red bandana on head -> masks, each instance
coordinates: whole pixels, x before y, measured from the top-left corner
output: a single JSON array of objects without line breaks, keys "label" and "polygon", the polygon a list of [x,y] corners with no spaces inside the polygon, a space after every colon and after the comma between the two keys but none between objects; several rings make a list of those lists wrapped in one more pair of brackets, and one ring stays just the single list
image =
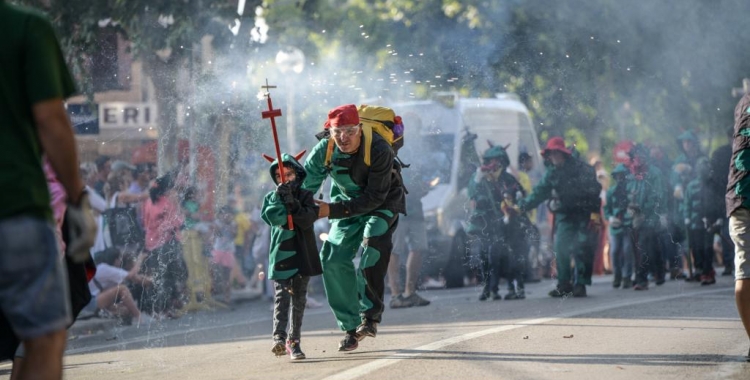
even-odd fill
[{"label": "red bandana on head", "polygon": [[347,104],[335,108],[329,111],[327,120],[324,125],[325,130],[326,129],[333,127],[358,125],[360,122],[356,105],[352,104]]}]

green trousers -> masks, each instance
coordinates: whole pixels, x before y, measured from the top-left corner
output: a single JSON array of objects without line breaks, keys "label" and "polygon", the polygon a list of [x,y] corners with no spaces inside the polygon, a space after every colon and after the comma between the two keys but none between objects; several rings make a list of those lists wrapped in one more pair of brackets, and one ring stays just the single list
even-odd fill
[{"label": "green trousers", "polygon": [[[588,220],[580,221],[562,221],[556,222],[556,226],[554,246],[556,261],[558,284],[567,284],[573,282],[573,284],[591,285],[591,278],[596,247],[596,238],[592,236],[592,232],[588,228]],[[571,257],[574,262],[573,268],[574,273],[571,272]]]},{"label": "green trousers", "polygon": [[[339,328],[344,331],[354,330],[366,318],[380,323],[384,307],[383,299],[385,287],[384,281],[393,244],[392,237],[398,223],[398,214],[385,210],[376,210],[366,215],[334,220],[332,222],[327,241],[323,243],[320,255],[323,271],[323,281],[327,299],[337,321]],[[355,269],[353,261],[360,246],[363,250],[358,269]]]}]

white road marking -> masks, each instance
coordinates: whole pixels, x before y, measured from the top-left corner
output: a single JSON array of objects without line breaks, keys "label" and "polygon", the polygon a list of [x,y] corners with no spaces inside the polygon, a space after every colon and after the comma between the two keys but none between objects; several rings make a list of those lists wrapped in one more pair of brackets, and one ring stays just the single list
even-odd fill
[{"label": "white road marking", "polygon": [[422,355],[427,351],[435,351],[449,346],[485,336],[528,326],[538,325],[562,319],[600,312],[623,307],[693,296],[724,292],[728,292],[727,288],[721,288],[712,290],[691,292],[654,298],[624,301],[561,314],[554,317],[531,319],[511,325],[505,325],[469,333],[438,341],[414,348],[408,349],[415,352],[403,352],[369,362],[325,378],[322,380],[348,380],[367,376],[378,370],[397,363],[407,358],[414,358]]},{"label": "white road marking", "polygon": [[[157,333],[135,338],[128,339],[120,342],[83,347],[75,349],[67,350],[64,354],[69,355],[78,354],[102,350],[113,349],[131,344],[153,341],[158,341],[169,337],[188,335],[195,333],[217,329],[227,328],[256,323],[272,321],[272,316],[270,311],[267,316],[258,318],[219,325],[200,327],[164,333]],[[304,315],[319,315],[332,313],[329,308],[325,307],[317,310],[306,311]],[[464,298],[469,297],[466,293],[446,296],[434,297],[434,299],[446,300]]]}]

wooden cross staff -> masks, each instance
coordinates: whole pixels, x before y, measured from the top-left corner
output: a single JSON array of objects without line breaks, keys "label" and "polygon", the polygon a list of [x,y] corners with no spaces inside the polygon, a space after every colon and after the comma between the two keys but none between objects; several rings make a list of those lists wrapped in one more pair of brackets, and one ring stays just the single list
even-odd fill
[{"label": "wooden cross staff", "polygon": [[750,93],[750,79],[746,78],[744,78],[742,82],[742,88],[732,88],[732,92],[731,92],[733,97],[740,97],[746,94]]},{"label": "wooden cross staff", "polygon": [[[268,111],[262,111],[262,119],[270,119],[271,123],[272,131],[277,159],[279,172],[281,183],[285,183],[285,176],[277,131],[275,121],[275,117],[280,117],[282,114],[280,109],[275,109],[273,108],[271,96],[269,90],[277,87],[268,84],[268,80],[266,78],[266,85],[261,87],[261,88],[266,90],[265,96],[267,99]],[[287,220],[289,229],[294,230],[293,220],[291,215],[287,215]]]}]

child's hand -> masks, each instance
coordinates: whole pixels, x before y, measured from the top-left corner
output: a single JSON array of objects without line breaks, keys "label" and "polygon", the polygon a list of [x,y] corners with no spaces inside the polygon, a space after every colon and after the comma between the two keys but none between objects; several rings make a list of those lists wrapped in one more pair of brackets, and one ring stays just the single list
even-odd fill
[{"label": "child's hand", "polygon": [[315,200],[315,203],[319,206],[318,217],[319,218],[323,218],[328,217],[330,213],[330,209],[329,204],[323,201]]},{"label": "child's hand", "polygon": [[287,204],[289,203],[293,203],[294,199],[293,189],[290,183],[282,183],[277,186],[276,193],[283,203]]}]

